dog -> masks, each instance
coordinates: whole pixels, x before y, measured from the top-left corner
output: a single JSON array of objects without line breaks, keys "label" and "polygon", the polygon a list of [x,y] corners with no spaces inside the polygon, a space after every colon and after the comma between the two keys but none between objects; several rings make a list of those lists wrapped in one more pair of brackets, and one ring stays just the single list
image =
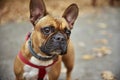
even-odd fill
[{"label": "dog", "polygon": [[26,36],[26,40],[23,45],[15,59],[14,64],[14,69],[15,79],[18,80],[58,80],[61,70],[61,62],[63,62],[67,70],[66,73],[66,80],[71,80],[71,73],[74,66],[74,48],[71,40],[70,39],[71,30],[72,30],[74,23],[77,18],[79,10],[78,6],[74,3],[69,6],[68,7],[60,18],[56,18],[50,15],[47,11],[44,3],[43,0],[30,0],[30,6],[29,4],[30,14],[30,20],[33,26],[33,30]]}]

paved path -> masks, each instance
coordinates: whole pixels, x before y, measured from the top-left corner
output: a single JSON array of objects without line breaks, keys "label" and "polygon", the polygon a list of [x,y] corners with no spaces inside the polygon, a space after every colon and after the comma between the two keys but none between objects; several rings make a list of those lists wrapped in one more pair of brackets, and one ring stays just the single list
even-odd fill
[{"label": "paved path", "polygon": [[[84,15],[81,17],[79,17],[72,32],[72,36],[71,36],[75,47],[76,57],[75,63],[75,67],[72,75],[73,79],[74,80],[102,80],[101,75],[100,75],[102,71],[108,70],[111,71],[117,76],[118,80],[120,80],[120,56],[120,32],[120,8],[105,8],[92,13],[88,13]],[[3,26],[0,26],[0,80],[14,80],[13,73],[13,63],[14,59],[18,52],[20,48],[20,47],[24,41],[24,40],[26,33],[27,32],[31,30],[32,26],[29,22],[24,22],[26,23],[18,23],[20,24],[14,23],[10,23]],[[83,60],[82,57],[83,55],[88,54],[92,55],[96,55],[96,53],[92,53],[92,49],[95,48],[100,47],[102,46],[106,46],[110,48],[111,54],[105,56],[92,59],[88,60]],[[104,39],[103,43],[104,42],[107,42],[103,44],[95,43],[96,41],[94,40],[98,40],[100,39]],[[64,70],[61,74],[60,79],[60,80],[64,80],[65,76]]]}]

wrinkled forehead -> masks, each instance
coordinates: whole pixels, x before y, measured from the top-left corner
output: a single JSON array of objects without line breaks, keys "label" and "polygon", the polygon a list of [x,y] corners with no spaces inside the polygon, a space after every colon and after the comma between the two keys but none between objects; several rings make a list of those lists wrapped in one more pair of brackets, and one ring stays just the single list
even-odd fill
[{"label": "wrinkled forehead", "polygon": [[36,30],[37,29],[49,26],[54,26],[56,28],[61,30],[67,27],[69,29],[67,21],[63,18],[55,18],[51,16],[48,15],[44,17],[39,20],[35,26]]}]

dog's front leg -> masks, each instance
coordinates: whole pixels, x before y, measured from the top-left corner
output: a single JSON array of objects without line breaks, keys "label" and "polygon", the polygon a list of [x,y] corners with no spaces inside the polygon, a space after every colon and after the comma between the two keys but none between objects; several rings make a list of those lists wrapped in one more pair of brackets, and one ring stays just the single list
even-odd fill
[{"label": "dog's front leg", "polygon": [[67,69],[66,76],[66,80],[71,80],[71,75],[74,65],[74,51],[72,43],[70,41],[69,47],[68,45],[68,50],[67,54],[62,57],[62,60],[64,64]]}]

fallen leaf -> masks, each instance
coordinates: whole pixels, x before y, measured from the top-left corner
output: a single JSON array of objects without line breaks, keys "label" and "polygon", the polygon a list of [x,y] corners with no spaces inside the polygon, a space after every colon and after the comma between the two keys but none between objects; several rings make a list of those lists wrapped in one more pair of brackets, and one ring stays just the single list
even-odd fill
[{"label": "fallen leaf", "polygon": [[108,40],[106,39],[98,39],[100,40],[95,40],[95,43],[100,44],[104,44],[104,45],[108,44]]},{"label": "fallen leaf", "polygon": [[82,59],[85,60],[89,60],[94,59],[94,56],[89,54],[86,54],[82,56]]},{"label": "fallen leaf", "polygon": [[103,71],[101,74],[102,78],[105,80],[117,80],[115,76],[112,72],[108,71]]},{"label": "fallen leaf", "polygon": [[89,19],[88,18],[87,23],[92,24],[93,22],[93,20],[92,19]]},{"label": "fallen leaf", "polygon": [[100,29],[99,34],[104,35],[108,34],[106,30],[101,30]]},{"label": "fallen leaf", "polygon": [[105,30],[100,30],[99,33],[100,35],[104,35],[110,38],[112,38],[113,35],[110,33],[109,33]]},{"label": "fallen leaf", "polygon": [[85,47],[86,46],[84,42],[78,42],[78,45],[81,47]]},{"label": "fallen leaf", "polygon": [[98,23],[98,27],[102,29],[106,29],[108,27],[107,24],[103,23]]},{"label": "fallen leaf", "polygon": [[96,48],[94,48],[92,49],[94,53],[96,53],[97,58],[98,57],[101,57],[112,53],[111,49],[109,47],[103,46],[102,47]]}]

